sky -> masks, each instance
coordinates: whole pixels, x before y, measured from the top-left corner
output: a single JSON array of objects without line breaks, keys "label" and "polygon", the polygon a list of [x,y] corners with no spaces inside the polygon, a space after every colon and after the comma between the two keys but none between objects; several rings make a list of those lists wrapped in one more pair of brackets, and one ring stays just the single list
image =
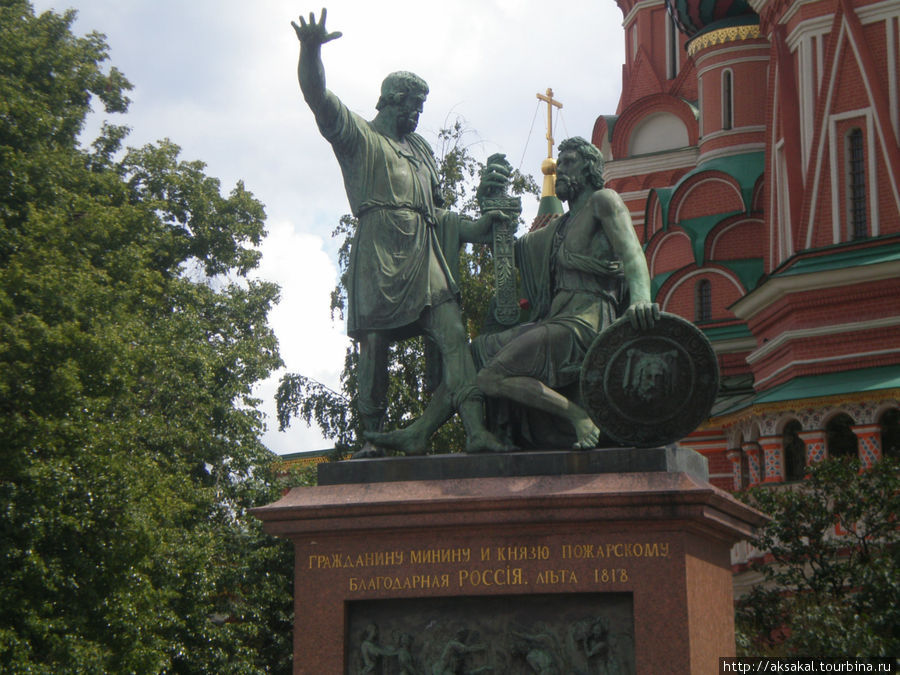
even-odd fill
[{"label": "sky", "polygon": [[[290,22],[322,8],[277,0],[31,0],[36,11],[76,9],[75,34],[97,31],[106,35],[110,60],[134,84],[129,112],[109,120],[132,127],[126,145],[137,147],[168,137],[182,148],[181,159],[205,161],[208,175],[220,178],[225,194],[240,180],[266,206],[268,235],[264,241],[259,276],[281,285],[281,301],[269,315],[286,366],[258,386],[268,420],[263,442],[277,454],[326,449],[332,445],[317,430],[296,419],[286,432],[278,432],[273,395],[284,372],[304,374],[336,390],[348,340],[342,320],[332,320],[328,303],[337,279],[337,242],[330,236],[341,215],[349,212],[338,165],[302,99],[295,75],[299,46]],[[322,47],[328,87],[352,110],[371,120],[383,76],[398,70],[412,70],[427,81],[431,90],[417,130],[435,146],[438,131],[459,118],[472,130],[465,138],[473,155],[482,161],[495,152],[504,152],[513,166],[541,181],[540,162],[546,155],[546,107],[535,96],[549,87],[564,107],[553,117],[556,142],[575,135],[590,138],[595,119],[617,109],[624,57],[623,16],[614,0],[529,0],[457,0],[440,4],[431,0],[331,0],[325,26],[344,35]],[[102,117],[96,115],[85,130],[84,141],[93,140]],[[524,203],[526,222],[533,217],[538,201]]]}]

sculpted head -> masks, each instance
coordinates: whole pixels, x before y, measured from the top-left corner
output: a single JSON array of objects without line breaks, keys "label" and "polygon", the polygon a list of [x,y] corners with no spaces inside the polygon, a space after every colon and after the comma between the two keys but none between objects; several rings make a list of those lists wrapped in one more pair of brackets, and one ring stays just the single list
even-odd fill
[{"label": "sculpted head", "polygon": [[560,199],[567,201],[574,198],[585,189],[598,190],[604,186],[603,171],[604,162],[602,154],[598,148],[583,138],[579,137],[573,137],[565,140],[558,145],[559,157],[557,168],[556,191]]},{"label": "sculpted head", "polygon": [[404,71],[400,71],[389,74],[382,82],[381,93],[376,108],[381,113],[389,110],[396,115],[398,132],[402,136],[415,130],[429,90],[427,83],[420,77],[410,72]]}]

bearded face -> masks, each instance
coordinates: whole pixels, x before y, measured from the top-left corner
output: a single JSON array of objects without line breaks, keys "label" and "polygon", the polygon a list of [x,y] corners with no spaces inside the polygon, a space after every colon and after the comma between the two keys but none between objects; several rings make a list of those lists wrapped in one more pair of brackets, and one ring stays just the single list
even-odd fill
[{"label": "bearded face", "polygon": [[558,198],[564,201],[570,201],[576,198],[586,187],[587,183],[584,162],[577,152],[567,151],[561,153],[557,164],[556,191]]},{"label": "bearded face", "polygon": [[398,132],[401,137],[413,132],[417,128],[420,115],[423,109],[425,98],[425,94],[413,93],[408,93],[400,102],[397,106],[397,128]]},{"label": "bearded face", "polygon": [[560,200],[565,201],[569,201],[575,198],[584,189],[584,182],[576,177],[564,176],[557,176],[556,185],[556,193]]}]

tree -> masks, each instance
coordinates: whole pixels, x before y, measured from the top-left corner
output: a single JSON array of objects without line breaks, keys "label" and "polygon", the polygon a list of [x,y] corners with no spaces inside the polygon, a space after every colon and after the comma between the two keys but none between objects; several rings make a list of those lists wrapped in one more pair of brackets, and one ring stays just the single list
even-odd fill
[{"label": "tree", "polygon": [[265,536],[246,510],[278,496],[269,453],[260,442],[262,419],[251,387],[281,363],[266,314],[279,293],[276,285],[248,278],[258,261],[264,222],[263,207],[240,183],[226,196],[200,163],[183,161],[171,141],[123,152],[124,127],[107,125],[88,150],[77,140],[93,101],[101,101],[107,113],[126,112],[130,85],[116,68],[102,69],[108,52],[102,35],[73,36],[74,13],[35,15],[26,0],[0,0],[0,295],[0,663],[11,673],[233,673],[288,672],[290,661],[290,547]]},{"label": "tree", "polygon": [[794,485],[755,488],[744,495],[745,501],[771,516],[773,520],[751,541],[755,547],[770,554],[754,565],[765,580],[738,604],[737,621],[740,649],[748,654],[819,656],[891,656],[900,653],[900,535],[895,518],[900,508],[900,464],[888,458],[863,471],[857,461],[832,459],[811,468],[809,478]]},{"label": "tree", "polygon": [[[341,391],[337,392],[304,375],[289,373],[282,377],[276,396],[279,425],[283,431],[297,416],[309,425],[316,424],[324,436],[334,440],[337,448],[346,450],[359,443],[356,404],[356,374],[357,353],[354,345],[348,348],[341,377]],[[389,359],[389,385],[386,424],[388,428],[403,426],[422,414],[433,389],[435,377],[426,370],[426,347],[421,336],[391,345]],[[463,120],[457,119],[439,132],[436,152],[442,193],[446,208],[473,217],[478,213],[474,185],[484,166],[473,156],[466,139],[471,132]],[[463,319],[470,336],[474,337],[482,330],[493,291],[490,246],[471,244],[460,252],[457,279],[461,294]],[[331,235],[341,240],[338,256],[341,278],[332,295],[332,316],[342,316],[346,300],[346,279],[351,243],[357,224],[352,215],[344,215]],[[465,445],[465,433],[456,417],[440,428],[430,443],[430,452],[448,452],[461,450]],[[512,194],[539,194],[539,189],[532,177],[513,171],[511,188]],[[452,268],[456,261],[447,259]]]}]

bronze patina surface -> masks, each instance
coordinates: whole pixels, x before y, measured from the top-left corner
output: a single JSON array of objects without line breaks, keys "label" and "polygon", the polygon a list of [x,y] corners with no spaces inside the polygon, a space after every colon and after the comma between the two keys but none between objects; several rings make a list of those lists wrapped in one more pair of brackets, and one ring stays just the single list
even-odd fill
[{"label": "bronze patina surface", "polygon": [[718,369],[716,356],[709,341],[702,332],[689,322],[675,315],[664,313],[652,327],[638,330],[630,322],[619,320],[598,336],[585,357],[581,378],[582,395],[586,408],[597,425],[612,438],[624,445],[647,447],[666,444],[679,440],[691,432],[709,416],[718,389]]}]

